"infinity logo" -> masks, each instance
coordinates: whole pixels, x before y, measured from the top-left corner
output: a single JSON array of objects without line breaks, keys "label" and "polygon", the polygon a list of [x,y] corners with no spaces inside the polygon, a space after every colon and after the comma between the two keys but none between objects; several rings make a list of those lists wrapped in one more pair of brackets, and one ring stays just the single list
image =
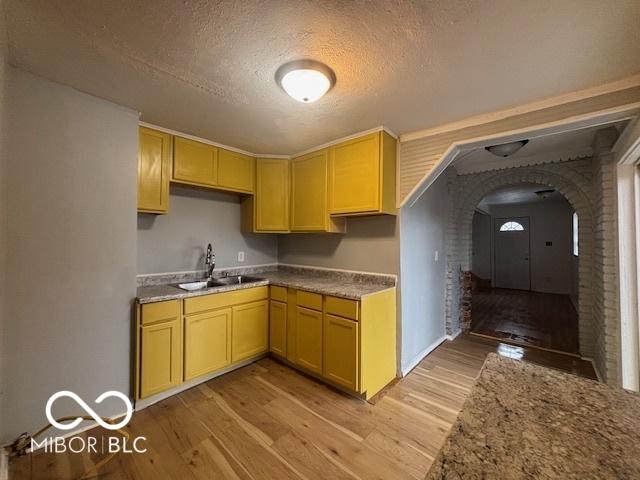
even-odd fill
[{"label": "infinity logo", "polygon": [[89,415],[102,427],[109,430],[117,430],[127,425],[131,418],[133,413],[133,407],[128,397],[122,393],[117,391],[109,391],[105,392],[96,398],[95,403],[98,404],[107,398],[112,397],[116,397],[120,399],[125,403],[126,409],[125,417],[119,423],[111,424],[106,422],[81,398],[73,392],[69,391],[59,391],[51,396],[47,402],[45,412],[48,420],[53,426],[61,430],[69,430],[78,426],[83,420],[80,416],[69,423],[63,424],[58,422],[52,415],[51,410],[53,403],[59,398],[64,397],[68,397],[74,400]]}]

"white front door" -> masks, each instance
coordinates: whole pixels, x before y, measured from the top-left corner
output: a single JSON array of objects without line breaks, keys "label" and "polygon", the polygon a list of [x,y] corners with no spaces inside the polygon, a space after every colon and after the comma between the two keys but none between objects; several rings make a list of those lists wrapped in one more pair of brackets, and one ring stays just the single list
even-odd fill
[{"label": "white front door", "polygon": [[495,288],[530,290],[530,242],[529,217],[512,217],[510,218],[496,218],[494,224],[494,256]]}]

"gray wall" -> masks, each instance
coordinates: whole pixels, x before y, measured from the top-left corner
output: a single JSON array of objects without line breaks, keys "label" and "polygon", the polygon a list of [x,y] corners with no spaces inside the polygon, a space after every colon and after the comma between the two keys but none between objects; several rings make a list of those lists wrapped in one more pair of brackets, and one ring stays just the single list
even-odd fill
[{"label": "gray wall", "polygon": [[278,259],[280,263],[305,265],[380,273],[399,274],[399,224],[398,217],[384,215],[368,217],[355,217],[347,219],[347,232],[343,234],[299,234],[281,235],[278,241]]},{"label": "gray wall", "polygon": [[[277,262],[277,239],[275,235],[263,234],[243,234],[240,230],[241,221],[240,198],[238,194],[208,191],[172,185],[171,189],[169,213],[165,215],[138,214],[138,231],[137,236],[138,274],[159,273],[204,269],[204,254],[207,243],[212,243],[217,267],[229,267],[243,265],[257,265]],[[238,251],[245,251],[245,261],[241,263],[237,261]]]},{"label": "gray wall", "polygon": [[472,270],[473,274],[482,279],[491,281],[492,276],[492,250],[491,246],[492,230],[492,219],[490,215],[476,211],[474,214],[472,228]]},{"label": "gray wall", "polygon": [[[402,288],[401,304],[402,308],[402,328],[401,369],[405,372],[442,340],[445,334],[445,285],[446,265],[445,236],[448,223],[448,209],[451,199],[447,183],[449,175],[441,175],[425,192],[412,207],[403,207],[401,214],[400,242],[401,250],[401,271],[400,275]],[[434,259],[437,250],[439,260]]]},{"label": "gray wall", "polygon": [[[530,250],[531,290],[539,292],[562,294],[570,295],[573,287],[572,224],[572,217],[573,209],[565,199],[554,201],[527,204],[490,206],[490,211],[495,223],[497,218],[503,218],[523,216],[530,216]],[[552,246],[546,246],[546,241],[552,241]]]},{"label": "gray wall", "polygon": [[[7,170],[9,239],[8,244],[6,293],[7,302],[4,347],[6,351],[5,399],[3,405],[2,442],[26,430],[32,431],[46,422],[45,404],[50,395],[62,389],[72,390],[91,405],[99,394],[112,389],[130,393],[130,374],[131,304],[136,292],[136,231],[137,113],[16,69],[9,69],[9,95],[8,142],[10,163]],[[94,407],[102,415],[113,415],[125,411],[120,402],[108,400]],[[77,405],[70,403],[55,407],[54,414],[77,413]]]}]

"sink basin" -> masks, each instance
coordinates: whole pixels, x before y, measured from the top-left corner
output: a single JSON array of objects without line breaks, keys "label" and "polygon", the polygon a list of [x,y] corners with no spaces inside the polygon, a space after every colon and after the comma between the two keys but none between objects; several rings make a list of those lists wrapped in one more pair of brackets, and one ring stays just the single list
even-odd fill
[{"label": "sink basin", "polygon": [[177,287],[188,291],[195,291],[210,288],[233,285],[237,285],[262,281],[262,278],[240,275],[236,276],[233,276],[214,278],[207,281],[201,281],[178,284]]},{"label": "sink basin", "polygon": [[249,283],[261,281],[263,279],[255,277],[240,275],[236,276],[230,276],[226,277],[214,278],[209,281],[209,286],[223,286]]},{"label": "sink basin", "polygon": [[197,281],[199,282],[193,282],[180,284],[176,285],[183,290],[191,291],[200,290],[208,287],[208,282],[206,281]]}]

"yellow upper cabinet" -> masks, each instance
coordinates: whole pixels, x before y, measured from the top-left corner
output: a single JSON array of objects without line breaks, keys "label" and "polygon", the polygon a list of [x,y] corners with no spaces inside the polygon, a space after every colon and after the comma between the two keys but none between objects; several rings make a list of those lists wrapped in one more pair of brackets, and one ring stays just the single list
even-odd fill
[{"label": "yellow upper cabinet", "polygon": [[175,137],[174,144],[174,148],[173,171],[171,180],[175,182],[204,186],[215,187],[217,184],[218,162],[218,148],[210,145],[184,138],[179,137]]},{"label": "yellow upper cabinet", "polygon": [[329,207],[331,215],[396,214],[395,201],[396,140],[386,132],[381,131],[347,141],[331,147],[329,155]]},{"label": "yellow upper cabinet", "polygon": [[327,197],[328,163],[329,149],[323,149],[293,159],[291,163],[291,231],[325,231],[336,232],[345,230],[345,223],[340,219],[333,219],[329,216]]},{"label": "yellow upper cabinet", "polygon": [[163,214],[168,212],[169,196],[169,182],[172,153],[172,135],[143,127],[139,127],[138,182],[138,212]]},{"label": "yellow upper cabinet", "polygon": [[247,155],[227,150],[220,148],[218,152],[217,186],[223,189],[247,193],[254,193],[254,188],[255,158]]},{"label": "yellow upper cabinet", "polygon": [[289,160],[273,158],[257,158],[256,163],[255,197],[248,197],[243,200],[243,227],[244,231],[263,232],[289,232],[290,177]]}]

